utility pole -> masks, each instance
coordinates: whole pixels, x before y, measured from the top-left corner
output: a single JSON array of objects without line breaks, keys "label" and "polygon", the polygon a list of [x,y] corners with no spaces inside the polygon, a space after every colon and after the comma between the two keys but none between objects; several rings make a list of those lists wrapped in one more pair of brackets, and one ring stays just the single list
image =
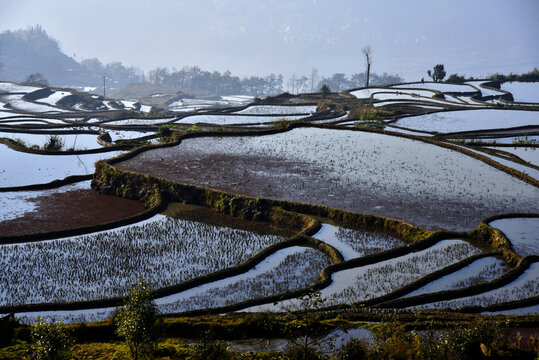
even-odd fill
[{"label": "utility pole", "polygon": [[104,75],[103,77],[103,97],[106,98],[106,85],[105,80],[106,82],[106,78]]}]

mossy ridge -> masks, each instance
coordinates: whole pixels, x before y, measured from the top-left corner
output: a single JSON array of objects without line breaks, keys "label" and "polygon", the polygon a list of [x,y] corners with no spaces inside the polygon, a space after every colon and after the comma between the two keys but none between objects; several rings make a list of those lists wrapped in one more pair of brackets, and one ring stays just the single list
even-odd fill
[{"label": "mossy ridge", "polygon": [[346,227],[374,231],[382,231],[400,238],[409,243],[415,242],[432,234],[433,232],[400,220],[374,215],[358,213],[322,206],[283,200],[274,200],[229,193],[224,191],[190,184],[186,184],[156,177],[146,174],[139,174],[117,168],[104,161],[96,163],[96,172],[91,185],[100,192],[147,202],[151,200],[155,202],[159,199],[164,202],[174,201],[190,203],[209,207],[219,212],[249,220],[264,221],[270,221],[274,217],[275,221],[279,221],[279,213],[274,211],[276,207],[288,212],[307,215],[311,215],[331,219]]},{"label": "mossy ridge", "polygon": [[500,252],[505,262],[513,267],[517,266],[522,259],[522,257],[515,253],[510,242],[500,230],[494,228],[483,222],[481,222],[476,229],[469,231],[467,235],[471,243],[479,247],[485,248],[491,251]]}]

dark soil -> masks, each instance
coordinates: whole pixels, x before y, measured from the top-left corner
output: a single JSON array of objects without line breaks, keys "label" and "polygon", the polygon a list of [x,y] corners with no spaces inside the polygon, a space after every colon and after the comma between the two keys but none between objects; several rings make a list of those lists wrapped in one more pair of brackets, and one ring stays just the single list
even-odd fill
[{"label": "dark soil", "polygon": [[113,196],[101,194],[92,189],[79,189],[62,193],[56,193],[49,196],[40,196],[33,199],[37,207],[34,211],[25,214],[18,218],[0,222],[0,234],[4,236],[28,234],[61,230],[69,229],[105,223],[132,216],[144,210],[144,202],[128,200]]}]

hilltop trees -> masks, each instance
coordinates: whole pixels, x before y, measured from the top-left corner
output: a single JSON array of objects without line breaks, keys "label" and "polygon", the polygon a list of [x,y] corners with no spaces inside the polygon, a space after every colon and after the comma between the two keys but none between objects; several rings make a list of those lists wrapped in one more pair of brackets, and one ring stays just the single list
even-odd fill
[{"label": "hilltop trees", "polygon": [[427,72],[428,76],[432,78],[434,82],[437,82],[442,81],[446,74],[446,72],[444,69],[444,65],[442,64],[436,64],[438,65],[434,66],[433,71],[429,70]]},{"label": "hilltop trees", "polygon": [[519,75],[511,73],[507,75],[496,73],[489,78],[493,81],[499,81],[500,83],[507,82],[517,81],[524,82],[532,82],[539,81],[539,71],[536,67],[532,71]]},{"label": "hilltop trees", "polygon": [[[334,91],[338,92],[349,89],[366,86],[367,82],[367,74],[365,73],[359,73],[353,74],[349,77],[342,73],[338,73],[334,74],[330,77],[322,77],[317,85],[319,89],[323,84],[327,84]],[[369,73],[369,85],[382,85],[402,83],[404,80],[399,76],[397,74],[393,75],[385,73],[379,75],[375,73]]]},{"label": "hilltop trees", "polygon": [[27,85],[31,85],[46,86],[48,85],[48,82],[46,78],[40,73],[34,73],[29,75],[28,75],[26,79],[23,83]]},{"label": "hilltop trees", "polygon": [[257,95],[274,95],[284,91],[295,93],[314,91],[326,83],[333,91],[339,92],[343,90],[367,85],[367,77],[369,85],[377,85],[401,83],[403,79],[397,75],[369,73],[361,73],[353,74],[349,77],[343,73],[336,73],[328,77],[322,77],[316,68],[312,69],[308,75],[302,75],[292,74],[285,82],[282,75],[271,74],[265,77],[255,76],[242,78],[232,75],[230,71],[222,73],[218,71],[209,72],[196,66],[192,67],[185,67],[179,70],[162,67],[150,71],[148,78],[152,84],[166,85],[173,88],[199,90],[218,95],[234,95],[238,94]]},{"label": "hilltop trees", "polygon": [[446,81],[446,82],[460,84],[464,83],[466,81],[466,77],[464,75],[460,75],[456,73],[455,74],[451,74]]}]

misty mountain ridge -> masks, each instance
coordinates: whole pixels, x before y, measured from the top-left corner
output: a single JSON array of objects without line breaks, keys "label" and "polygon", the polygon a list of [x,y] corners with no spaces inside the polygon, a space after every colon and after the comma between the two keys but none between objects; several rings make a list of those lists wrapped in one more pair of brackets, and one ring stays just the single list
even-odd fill
[{"label": "misty mountain ridge", "polygon": [[0,79],[9,81],[22,82],[32,73],[41,73],[51,85],[62,86],[100,87],[103,83],[103,75],[110,77],[111,87],[122,87],[129,83],[144,81],[140,69],[126,67],[116,62],[103,66],[98,59],[86,59],[80,63],[63,53],[59,46],[58,41],[48,35],[44,29],[38,25],[25,30],[7,31],[0,33],[0,61],[3,65],[0,69]]},{"label": "misty mountain ridge", "polygon": [[[309,76],[299,76],[295,74],[285,80],[281,74],[271,74],[264,77],[256,76],[241,78],[234,76],[228,71],[221,73],[217,71],[210,72],[203,70],[196,66],[186,66],[179,70],[160,67],[150,71],[147,77],[140,68],[124,66],[121,62],[114,62],[103,65],[97,58],[85,59],[79,62],[63,53],[57,41],[46,33],[40,24],[25,30],[7,31],[0,33],[0,61],[3,65],[0,69],[0,79],[5,81],[24,82],[29,74],[40,73],[48,80],[50,85],[64,87],[91,87],[101,93],[103,89],[103,75],[107,78],[107,92],[113,90],[113,94],[118,95],[130,92],[132,88],[121,91],[127,85],[135,83],[164,86],[172,90],[165,93],[178,95],[179,90],[184,95],[189,95],[208,97],[223,95],[272,95],[287,91],[293,93],[317,91],[324,84],[329,85],[332,91],[340,91],[365,85],[365,73],[352,74],[349,79],[344,73],[336,73],[329,77],[319,76],[317,70],[313,68]],[[371,73],[371,85],[399,83],[404,80],[397,75]],[[146,91],[146,96],[152,95]]]}]

